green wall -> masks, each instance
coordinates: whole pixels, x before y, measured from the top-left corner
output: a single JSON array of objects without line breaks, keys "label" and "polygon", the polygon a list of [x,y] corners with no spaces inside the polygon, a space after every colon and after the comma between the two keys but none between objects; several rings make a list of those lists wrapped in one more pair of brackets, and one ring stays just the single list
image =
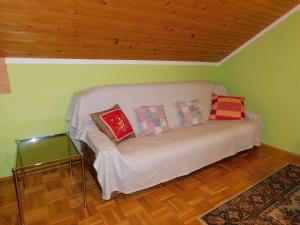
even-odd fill
[{"label": "green wall", "polygon": [[16,152],[15,139],[20,138],[64,132],[66,129],[65,117],[70,100],[74,92],[83,89],[99,85],[112,84],[179,81],[196,80],[216,80],[216,67],[203,66],[155,65],[47,65],[9,64],[8,69],[13,93],[9,94],[0,95],[0,110],[1,114],[0,121],[0,177],[8,176],[15,163],[15,154]]},{"label": "green wall", "polygon": [[224,83],[229,90],[231,94],[245,96],[248,107],[262,115],[265,123],[265,128],[263,134],[263,142],[292,152],[300,154],[300,137],[299,133],[300,125],[299,115],[300,109],[300,18],[300,12],[298,12],[267,33],[243,50],[220,67],[218,72],[221,78],[220,81]]}]

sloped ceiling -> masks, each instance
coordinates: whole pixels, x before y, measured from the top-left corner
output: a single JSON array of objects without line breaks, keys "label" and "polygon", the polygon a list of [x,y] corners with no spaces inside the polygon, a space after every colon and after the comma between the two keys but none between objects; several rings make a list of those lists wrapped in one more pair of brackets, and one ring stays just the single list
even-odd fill
[{"label": "sloped ceiling", "polygon": [[23,57],[56,58],[105,59],[169,60],[218,62],[298,4],[300,0],[151,0],[14,0],[0,0],[0,57]]}]

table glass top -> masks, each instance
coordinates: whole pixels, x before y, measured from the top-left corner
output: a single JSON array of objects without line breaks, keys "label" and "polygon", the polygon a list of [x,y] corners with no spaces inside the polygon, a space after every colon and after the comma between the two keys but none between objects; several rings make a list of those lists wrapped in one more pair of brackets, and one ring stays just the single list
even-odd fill
[{"label": "table glass top", "polygon": [[69,137],[65,134],[59,134],[57,135],[44,137],[30,138],[32,139],[17,140],[17,156],[16,169],[19,168],[31,166],[40,165],[44,163],[53,162],[60,160],[66,159],[67,160],[75,156],[80,156],[75,146]]}]

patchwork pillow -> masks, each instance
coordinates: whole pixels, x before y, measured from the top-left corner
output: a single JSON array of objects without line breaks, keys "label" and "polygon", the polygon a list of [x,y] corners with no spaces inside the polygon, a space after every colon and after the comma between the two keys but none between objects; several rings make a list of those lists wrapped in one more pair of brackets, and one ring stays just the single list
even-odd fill
[{"label": "patchwork pillow", "polygon": [[169,126],[166,117],[163,105],[160,105],[156,106],[142,106],[139,108],[135,110],[137,117],[138,123],[141,131],[141,135],[143,136],[155,134],[159,134],[160,133],[169,131]]},{"label": "patchwork pillow", "polygon": [[176,102],[175,104],[180,117],[181,122],[182,126],[187,127],[188,127],[199,124],[204,122],[205,120],[200,108],[200,103],[198,99],[194,100],[185,102]]},{"label": "patchwork pillow", "polygon": [[244,104],[245,98],[243,97],[224,96],[220,96],[213,93],[212,96],[212,102],[211,113],[209,117],[210,120],[244,120],[245,118],[245,111]]},{"label": "patchwork pillow", "polygon": [[107,135],[113,142],[117,144],[124,140],[128,138],[135,137],[135,134],[131,125],[128,119],[117,103],[115,106],[110,109],[101,112],[97,112],[90,115],[92,119],[96,125],[99,129],[101,131]]}]

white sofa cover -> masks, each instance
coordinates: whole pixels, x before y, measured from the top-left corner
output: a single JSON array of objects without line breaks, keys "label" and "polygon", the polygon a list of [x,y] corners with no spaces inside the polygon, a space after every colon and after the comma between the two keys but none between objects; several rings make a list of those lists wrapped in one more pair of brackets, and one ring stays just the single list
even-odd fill
[{"label": "white sofa cover", "polygon": [[[82,91],[74,95],[67,116],[70,135],[75,141],[84,141],[97,154],[94,166],[98,174],[98,180],[101,186],[103,199],[110,199],[112,192],[117,191],[126,194],[141,190],[189,173],[241,151],[260,145],[263,124],[260,116],[255,113],[246,110],[246,121],[209,121],[208,117],[211,109],[211,96],[213,92],[222,95],[227,95],[226,89],[221,84],[205,81],[196,81],[192,82],[143,84],[102,86]],[[119,104],[133,126],[137,137],[125,141],[116,146],[113,142],[102,133],[98,129],[90,119],[90,114],[108,109],[117,103]],[[141,137],[134,110],[142,105],[157,105],[164,104],[166,115],[172,131],[158,135]],[[187,128],[180,127],[180,119],[174,103],[180,101],[187,101],[199,98],[206,122],[200,125]]]}]

